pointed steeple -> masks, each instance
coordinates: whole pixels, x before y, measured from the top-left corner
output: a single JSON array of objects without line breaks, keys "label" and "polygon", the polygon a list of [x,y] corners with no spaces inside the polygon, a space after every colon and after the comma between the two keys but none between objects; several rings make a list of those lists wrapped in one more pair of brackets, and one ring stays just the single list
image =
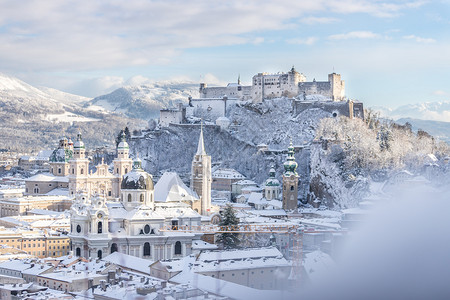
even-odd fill
[{"label": "pointed steeple", "polygon": [[201,130],[199,139],[198,148],[196,154],[197,155],[206,155],[206,153],[204,143],[203,135],[202,122],[201,125]]},{"label": "pointed steeple", "polygon": [[238,85],[241,85],[240,73],[238,76],[238,83],[237,81]]}]

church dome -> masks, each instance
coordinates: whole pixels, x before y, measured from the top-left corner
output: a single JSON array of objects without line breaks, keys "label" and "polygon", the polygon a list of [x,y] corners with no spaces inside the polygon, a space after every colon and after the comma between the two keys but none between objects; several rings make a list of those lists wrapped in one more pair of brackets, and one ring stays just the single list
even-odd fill
[{"label": "church dome", "polygon": [[269,172],[269,177],[265,182],[265,186],[280,186],[280,182],[275,177],[275,169],[271,168]]},{"label": "church dome", "polygon": [[83,143],[80,131],[77,136],[77,140],[75,142],[73,147],[75,148],[73,149],[79,149],[83,148],[83,149],[85,148],[84,141]]},{"label": "church dome", "polygon": [[117,149],[129,149],[129,146],[126,140],[126,136],[124,132],[122,131],[119,144],[117,145]]},{"label": "church dome", "polygon": [[141,166],[141,161],[137,158],[133,163],[133,169],[129,172],[123,176],[123,179],[121,185],[121,190],[153,190],[154,188],[153,180],[152,175],[144,171]]}]

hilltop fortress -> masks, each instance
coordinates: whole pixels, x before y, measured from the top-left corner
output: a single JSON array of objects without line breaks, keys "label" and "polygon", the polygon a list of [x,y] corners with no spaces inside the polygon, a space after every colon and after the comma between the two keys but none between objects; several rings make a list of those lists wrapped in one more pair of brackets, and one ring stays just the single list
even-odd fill
[{"label": "hilltop fortress", "polygon": [[233,106],[243,104],[258,104],[269,99],[288,98],[292,103],[292,113],[294,117],[306,110],[311,109],[321,110],[333,117],[344,116],[351,118],[359,118],[364,119],[364,110],[362,102],[345,99],[345,83],[341,78],[340,74],[334,73],[328,74],[328,81],[307,81],[304,74],[297,72],[293,66],[289,72],[276,74],[260,73],[253,76],[251,86],[242,85],[239,77],[237,83],[230,83],[225,87],[208,87],[206,83],[200,83],[199,98],[189,97],[189,104],[186,108],[180,104],[177,108],[163,109],[160,113],[160,125],[165,128],[171,124],[181,124],[186,123],[186,118],[191,117],[201,118],[213,122],[222,127],[227,127],[229,112]]},{"label": "hilltop fortress", "polygon": [[340,101],[344,100],[345,92],[345,83],[341,78],[340,74],[333,73],[328,75],[328,81],[315,81],[307,82],[305,75],[297,72],[293,66],[290,71],[286,73],[268,74],[270,73],[259,73],[253,76],[251,86],[242,86],[239,78],[237,83],[230,83],[225,87],[207,87],[207,83],[201,83],[199,91],[200,93],[200,98],[221,98],[224,96],[231,98],[236,98],[240,100],[252,100],[255,104],[265,99],[284,97],[292,98],[300,96],[313,95],[320,95],[334,101]]}]

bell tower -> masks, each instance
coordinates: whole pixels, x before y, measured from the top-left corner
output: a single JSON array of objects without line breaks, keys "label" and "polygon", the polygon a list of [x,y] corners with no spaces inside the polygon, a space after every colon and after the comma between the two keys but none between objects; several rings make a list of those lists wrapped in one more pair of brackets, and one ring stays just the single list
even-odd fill
[{"label": "bell tower", "polygon": [[299,178],[298,174],[296,170],[298,165],[295,160],[294,153],[294,148],[291,139],[288,149],[288,156],[286,162],[284,163],[283,184],[283,193],[282,206],[284,210],[289,210],[297,212],[298,202],[298,182]]},{"label": "bell tower", "polygon": [[203,135],[203,129],[201,124],[201,128],[197,151],[192,162],[191,176],[191,180],[190,185],[191,189],[195,191],[200,198],[201,205],[199,213],[202,215],[208,215],[210,211],[211,207],[211,184],[212,180],[211,171],[211,156],[207,155],[205,149]]},{"label": "bell tower", "polygon": [[84,143],[82,139],[81,133],[78,133],[76,141],[73,146],[73,158],[69,162],[70,165],[69,170],[69,194],[73,196],[77,193],[78,190],[87,188],[86,185],[89,169],[89,160],[85,156],[85,147]]},{"label": "bell tower", "polygon": [[129,146],[126,140],[126,137],[124,131],[122,131],[120,141],[117,147],[117,157],[113,161],[114,169],[113,174],[119,177],[119,182],[117,188],[117,194],[120,194],[118,189],[120,186],[124,175],[132,170],[133,161],[129,156]]}]

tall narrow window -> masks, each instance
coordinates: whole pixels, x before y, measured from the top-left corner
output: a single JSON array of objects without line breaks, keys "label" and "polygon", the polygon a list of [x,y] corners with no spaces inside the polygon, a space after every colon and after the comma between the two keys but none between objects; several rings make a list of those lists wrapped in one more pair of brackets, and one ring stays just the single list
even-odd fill
[{"label": "tall narrow window", "polygon": [[101,234],[102,232],[102,223],[100,220],[98,223],[98,233]]},{"label": "tall narrow window", "polygon": [[180,240],[179,242],[178,240],[175,244],[175,255],[181,255],[182,253],[182,249]]},{"label": "tall narrow window", "polygon": [[128,202],[131,202],[132,201],[132,197],[131,194],[128,194]]},{"label": "tall narrow window", "polygon": [[77,257],[81,256],[81,250],[78,246],[76,249],[76,256],[79,256]]},{"label": "tall narrow window", "polygon": [[140,196],[140,202],[144,202],[144,196],[142,193]]},{"label": "tall narrow window", "polygon": [[150,256],[151,252],[150,246],[149,242],[145,242],[144,244],[143,253],[144,256]]},{"label": "tall narrow window", "polygon": [[113,243],[111,246],[111,254],[118,251],[118,247],[116,243]]},{"label": "tall narrow window", "polygon": [[98,250],[98,254],[97,252],[98,256],[99,257],[97,258],[102,259],[102,250]]}]

